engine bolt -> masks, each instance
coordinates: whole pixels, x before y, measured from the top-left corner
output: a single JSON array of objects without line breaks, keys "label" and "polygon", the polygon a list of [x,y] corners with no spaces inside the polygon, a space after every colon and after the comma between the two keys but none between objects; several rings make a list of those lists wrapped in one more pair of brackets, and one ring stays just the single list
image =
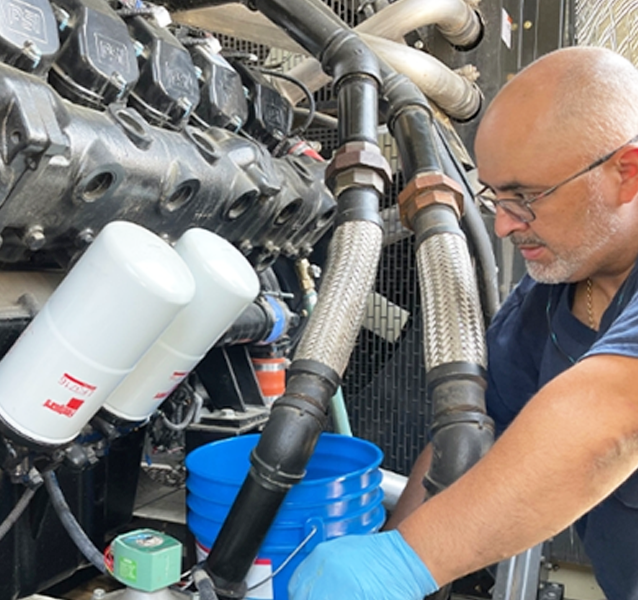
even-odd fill
[{"label": "engine bolt", "polygon": [[46,237],[41,226],[31,226],[24,234],[22,238],[22,242],[26,245],[28,249],[32,251],[36,251],[40,249],[45,245],[46,241]]},{"label": "engine bolt", "polygon": [[23,53],[33,64],[33,68],[37,67],[42,57],[42,53],[38,46],[32,40],[27,40],[23,46]]},{"label": "engine bolt", "polygon": [[282,246],[282,251],[285,255],[289,257],[293,257],[295,256],[297,251],[296,250],[295,245],[288,241]]},{"label": "engine bolt", "polygon": [[253,244],[248,240],[244,240],[239,244],[238,248],[244,255],[248,255],[253,249]]},{"label": "engine bolt", "polygon": [[76,242],[79,247],[85,247],[89,245],[93,242],[95,238],[95,234],[92,228],[85,228],[77,234]]},{"label": "engine bolt", "polygon": [[52,5],[55,17],[58,22],[58,26],[60,31],[64,31],[67,27],[70,19],[70,14],[66,10],[54,4]]},{"label": "engine bolt", "polygon": [[177,100],[177,105],[183,112],[183,118],[187,117],[190,113],[193,107],[193,103],[186,97],[182,96]]},{"label": "engine bolt", "polygon": [[118,95],[117,96],[119,100],[123,95],[126,90],[127,82],[123,76],[118,72],[113,72],[111,78],[112,84],[116,87],[118,91]]},{"label": "engine bolt", "polygon": [[321,277],[322,271],[321,267],[318,265],[314,264],[310,264],[308,267],[308,272],[310,276],[314,279],[318,279]]}]

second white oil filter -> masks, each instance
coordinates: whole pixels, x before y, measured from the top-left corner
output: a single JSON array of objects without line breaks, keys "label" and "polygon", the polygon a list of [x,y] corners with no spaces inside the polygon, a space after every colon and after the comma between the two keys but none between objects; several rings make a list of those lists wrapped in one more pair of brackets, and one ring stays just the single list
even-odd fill
[{"label": "second white oil filter", "polygon": [[121,419],[135,422],[147,419],[171,392],[198,363],[219,338],[255,298],[259,292],[259,280],[253,268],[244,256],[229,242],[212,232],[199,228],[193,228],[184,233],[175,245],[176,250],[193,274],[196,284],[195,296],[186,309],[179,314],[132,372],[106,401],[104,409]]}]

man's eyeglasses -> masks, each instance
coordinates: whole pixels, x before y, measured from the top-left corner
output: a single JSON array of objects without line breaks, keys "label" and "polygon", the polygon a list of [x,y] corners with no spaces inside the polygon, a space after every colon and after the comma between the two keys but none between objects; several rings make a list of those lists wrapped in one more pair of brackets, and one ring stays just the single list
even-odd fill
[{"label": "man's eyeglasses", "polygon": [[531,204],[550,195],[564,185],[589,172],[608,161],[615,154],[627,145],[632,143],[638,141],[638,134],[617,148],[601,157],[583,169],[557,184],[542,192],[536,195],[526,199],[522,198],[509,198],[497,199],[493,190],[488,186],[483,187],[475,196],[475,199],[492,212],[495,212],[496,207],[500,207],[511,216],[524,223],[528,223],[535,220],[536,216],[531,207]]}]

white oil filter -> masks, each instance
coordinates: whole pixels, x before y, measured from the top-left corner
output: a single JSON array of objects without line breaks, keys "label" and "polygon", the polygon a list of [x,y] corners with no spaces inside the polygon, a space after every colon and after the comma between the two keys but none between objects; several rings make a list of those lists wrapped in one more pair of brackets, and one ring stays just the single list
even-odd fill
[{"label": "white oil filter", "polygon": [[179,312],[194,297],[195,285],[190,271],[176,252],[155,234],[133,223],[117,221],[107,224],[66,276],[14,345],[0,362],[0,420],[28,441],[44,445],[62,445],[74,439],[107,398]]},{"label": "white oil filter", "polygon": [[135,422],[147,419],[184,378],[199,362],[219,338],[256,297],[260,289],[258,277],[247,259],[230,243],[212,232],[199,228],[193,228],[184,233],[175,245],[175,249],[190,269],[196,282],[196,293],[192,301],[174,320],[133,371],[106,401],[104,409],[121,419]]}]

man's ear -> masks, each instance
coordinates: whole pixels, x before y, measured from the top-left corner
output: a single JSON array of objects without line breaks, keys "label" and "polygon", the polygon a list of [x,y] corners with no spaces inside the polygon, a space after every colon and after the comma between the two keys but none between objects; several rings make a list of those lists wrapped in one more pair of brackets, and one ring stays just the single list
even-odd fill
[{"label": "man's ear", "polygon": [[616,164],[620,174],[621,178],[619,194],[619,199],[621,203],[628,203],[634,200],[638,194],[638,145],[630,145],[622,150],[616,160]]}]

